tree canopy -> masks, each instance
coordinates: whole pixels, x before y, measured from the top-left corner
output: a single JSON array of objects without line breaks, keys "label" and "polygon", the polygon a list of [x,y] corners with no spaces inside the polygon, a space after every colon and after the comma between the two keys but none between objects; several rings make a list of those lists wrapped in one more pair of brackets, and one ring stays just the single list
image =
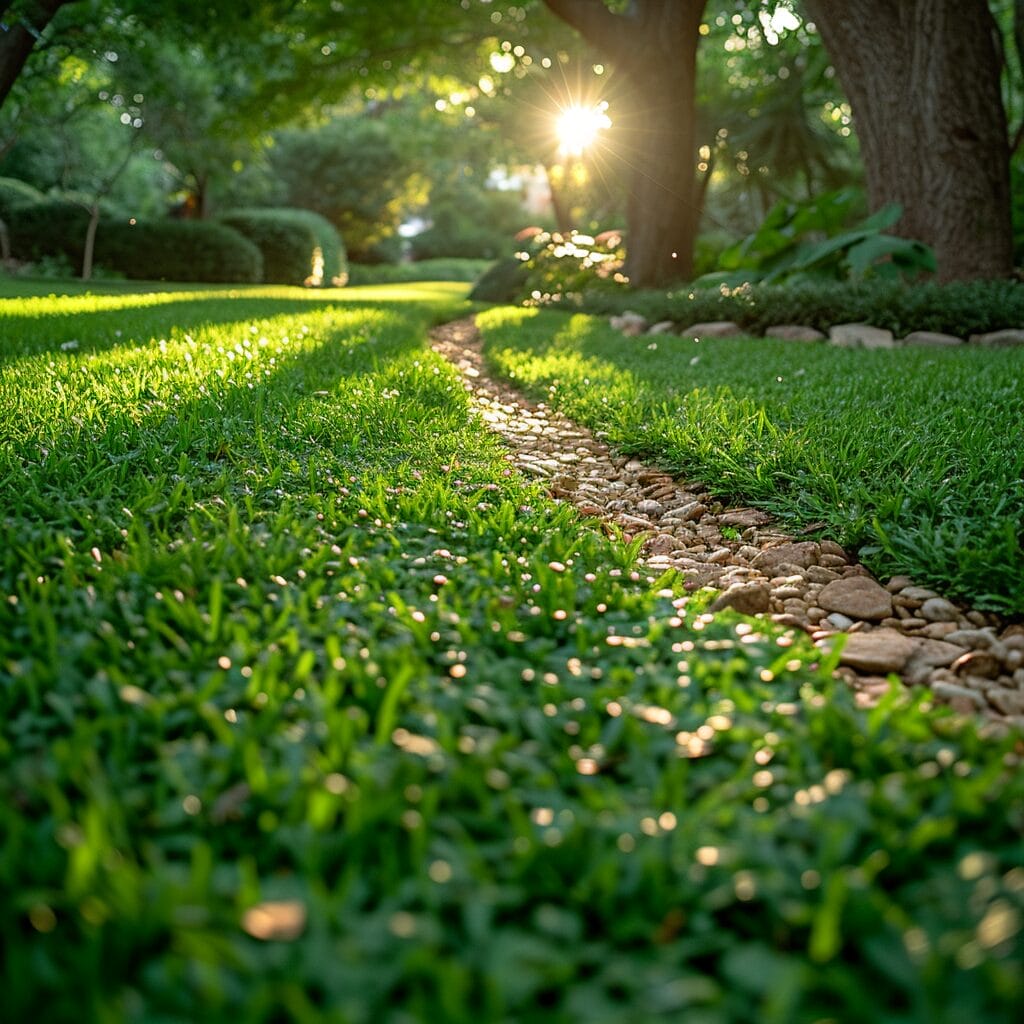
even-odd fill
[{"label": "tree canopy", "polygon": [[[1024,4],[1007,0],[901,4],[898,19],[881,0],[850,5],[821,0],[688,0],[684,3],[533,0],[516,5],[479,0],[336,2],[253,0],[214,6],[202,0],[12,0],[0,4],[0,169],[45,188],[78,186],[92,179],[84,126],[113,153],[135,133],[140,137],[122,178],[139,196],[144,167],[152,178],[151,205],[169,182],[200,216],[252,189],[254,169],[283,169],[300,138],[327,153],[338,113],[365,118],[368,126],[350,131],[345,163],[364,185],[385,236],[438,182],[438,192],[485,182],[495,166],[545,168],[560,226],[626,228],[629,278],[639,286],[689,280],[704,266],[698,237],[730,239],[753,229],[776,203],[808,200],[840,185],[865,181],[871,210],[899,203],[904,213],[895,230],[933,245],[943,277],[1000,276],[1012,268],[1010,161],[1024,133],[1024,93],[1018,52]],[[559,149],[553,127],[559,108],[598,106],[607,113],[596,144],[573,155]],[[374,165],[367,158],[381,132],[374,124],[395,130],[391,154]],[[904,56],[922,55],[922,75],[905,77]],[[302,199],[313,210],[330,206],[321,188]],[[294,204],[301,189],[277,182],[275,190]],[[355,202],[336,221],[353,231]],[[892,139],[903,140],[900,160],[889,159]],[[420,187],[412,186],[410,164],[419,164]],[[387,199],[373,206],[370,181]],[[913,102],[886,103],[909,90]]]}]

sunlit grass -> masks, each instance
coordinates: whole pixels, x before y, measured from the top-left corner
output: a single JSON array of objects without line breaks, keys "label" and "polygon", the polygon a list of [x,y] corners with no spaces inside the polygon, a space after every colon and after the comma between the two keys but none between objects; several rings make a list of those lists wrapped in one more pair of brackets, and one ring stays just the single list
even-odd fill
[{"label": "sunlit grass", "polygon": [[1020,528],[1024,513],[1024,350],[964,348],[953,351],[922,348],[864,352],[762,339],[691,341],[672,336],[626,339],[596,318],[505,308],[481,316],[490,362],[551,404],[607,433],[621,449],[649,456],[736,501],[757,503],[794,528],[815,527],[851,546],[880,574],[903,573],[984,607],[1024,612],[1024,556]]},{"label": "sunlit grass", "polygon": [[982,738],[950,716],[902,699],[860,712],[804,642],[773,626],[704,616],[671,577],[653,582],[634,570],[634,549],[605,539],[510,472],[501,447],[473,418],[460,380],[424,343],[429,323],[463,314],[465,288],[420,286],[311,295],[292,289],[203,290],[148,305],[146,297],[44,299],[9,314],[0,337],[0,929],[4,1013],[14,1019],[133,1021],[558,1022],[871,1020],[907,1022],[1012,1021],[1019,1000],[1024,884],[1018,861],[1023,789],[1013,739]]}]

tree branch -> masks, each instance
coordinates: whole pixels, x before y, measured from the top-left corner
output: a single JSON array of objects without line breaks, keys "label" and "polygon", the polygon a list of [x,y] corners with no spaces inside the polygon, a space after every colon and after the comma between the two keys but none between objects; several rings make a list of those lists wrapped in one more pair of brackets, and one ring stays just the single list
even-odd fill
[{"label": "tree branch", "polygon": [[[630,4],[629,10],[623,15],[614,14],[604,5],[603,0],[544,0],[545,5],[557,16],[579,32],[587,42],[610,57],[618,57],[636,41],[630,37],[636,24],[635,4]],[[632,22],[627,26],[624,22]]]},{"label": "tree branch", "polygon": [[61,7],[79,0],[35,0],[12,24],[0,29],[0,107],[8,95],[41,35]]}]

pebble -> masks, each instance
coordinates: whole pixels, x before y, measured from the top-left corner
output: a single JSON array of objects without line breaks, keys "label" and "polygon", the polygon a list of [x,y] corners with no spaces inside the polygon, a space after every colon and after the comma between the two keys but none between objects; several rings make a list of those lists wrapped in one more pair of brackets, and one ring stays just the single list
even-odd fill
[{"label": "pebble", "polygon": [[959,618],[959,611],[951,602],[939,597],[933,597],[924,601],[920,609],[921,616],[931,622],[956,622]]},{"label": "pebble", "polygon": [[[435,348],[461,370],[473,404],[489,428],[502,435],[510,448],[509,463],[540,480],[554,498],[573,502],[582,515],[616,522],[645,539],[642,558],[654,572],[673,567],[683,575],[686,592],[709,586],[721,591],[709,607],[716,612],[727,608],[744,615],[769,615],[775,623],[805,631],[823,650],[844,642],[838,673],[856,687],[858,703],[874,703],[890,686],[885,676],[896,673],[905,684],[929,686],[935,699],[965,714],[984,710],[986,716],[1024,728],[1024,624],[1007,624],[991,613],[960,608],[937,592],[899,575],[880,585],[834,540],[797,540],[771,528],[771,518],[757,509],[725,508],[700,489],[638,459],[613,454],[601,432],[593,434],[540,404],[533,405],[506,383],[488,377],[471,320],[436,328]],[[739,541],[724,537],[720,528],[742,529]]]}]

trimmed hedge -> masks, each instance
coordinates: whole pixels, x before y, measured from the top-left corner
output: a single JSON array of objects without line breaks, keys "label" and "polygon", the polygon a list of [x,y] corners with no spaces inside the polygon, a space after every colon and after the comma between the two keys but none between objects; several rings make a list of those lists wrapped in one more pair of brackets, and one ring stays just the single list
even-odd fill
[{"label": "trimmed hedge", "polygon": [[[263,274],[263,261],[259,249],[240,233],[224,225],[199,221],[159,221],[131,223],[103,215],[98,229],[94,257],[96,265],[136,279],[220,283],[259,283]],[[16,258],[31,261],[46,257],[64,257],[75,267],[81,266],[89,213],[82,205],[58,197],[19,206],[14,210],[9,226],[12,252]]]},{"label": "trimmed hedge", "polygon": [[[45,199],[16,206],[12,211],[8,223],[12,254],[17,259],[31,262],[46,257],[63,257],[76,267],[81,267],[86,232],[90,217],[89,212],[80,205],[66,199]],[[101,223],[98,235],[103,232],[105,226]]]},{"label": "trimmed hedge", "polygon": [[558,304],[605,316],[631,309],[645,316],[649,321],[672,320],[682,324],[731,319],[756,335],[776,324],[805,324],[824,331],[834,324],[865,321],[901,336],[920,330],[942,332],[964,337],[1005,328],[1024,326],[1024,284],[1007,279],[944,284],[930,283],[905,285],[897,282],[805,283],[782,285],[755,285],[734,289],[681,289],[665,292],[623,291],[587,291],[575,301],[563,300]]},{"label": "trimmed hedge", "polygon": [[264,281],[268,283],[329,285],[341,277],[342,246],[339,234],[326,219],[310,211],[288,208],[257,208],[230,211],[219,218],[221,222],[245,235],[261,250],[264,263]]},{"label": "trimmed hedge", "polygon": [[225,225],[206,221],[169,221],[160,221],[103,225],[97,238],[96,255],[97,263],[136,279],[221,283],[259,283],[263,278],[263,259],[258,247],[237,231]]},{"label": "trimmed hedge", "polygon": [[296,220],[306,222],[315,235],[323,258],[323,286],[344,285],[348,279],[348,263],[344,240],[335,226],[325,217],[311,210],[295,208],[286,208],[289,216]]}]

